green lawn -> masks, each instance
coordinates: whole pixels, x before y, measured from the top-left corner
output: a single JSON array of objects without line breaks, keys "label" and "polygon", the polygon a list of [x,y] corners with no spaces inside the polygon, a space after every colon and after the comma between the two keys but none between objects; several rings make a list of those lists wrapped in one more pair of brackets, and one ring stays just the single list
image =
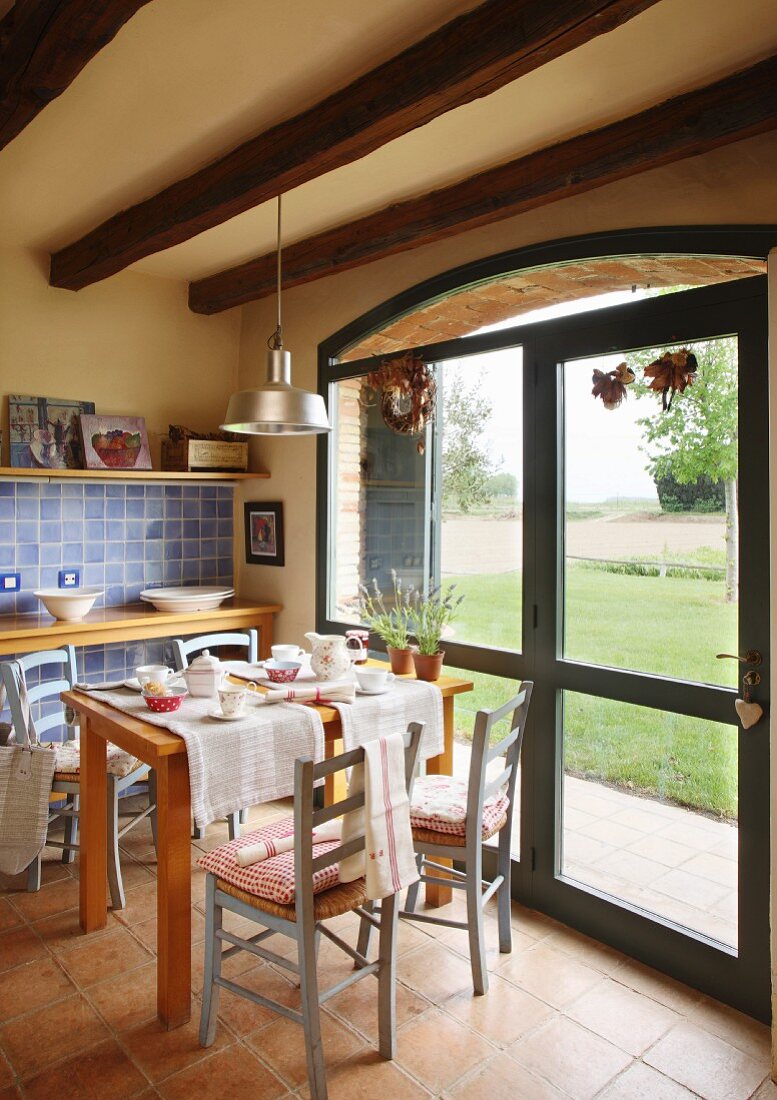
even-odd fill
[{"label": "green lawn", "polygon": [[[736,684],[736,667],[715,660],[715,652],[734,651],[736,644],[736,608],[723,602],[723,584],[717,581],[620,575],[572,566],[568,575],[566,655],[574,659],[712,683]],[[565,769],[573,774],[600,779],[634,791],[652,794],[730,818],[737,814],[736,763],[736,728],[583,695],[568,693],[565,698]],[[455,624],[458,639],[499,647],[518,648],[520,643],[521,577],[515,573],[451,577],[466,596]],[[475,710],[499,705],[517,685],[496,677],[465,673],[476,681],[475,692],[457,699],[457,735],[470,738]]]}]

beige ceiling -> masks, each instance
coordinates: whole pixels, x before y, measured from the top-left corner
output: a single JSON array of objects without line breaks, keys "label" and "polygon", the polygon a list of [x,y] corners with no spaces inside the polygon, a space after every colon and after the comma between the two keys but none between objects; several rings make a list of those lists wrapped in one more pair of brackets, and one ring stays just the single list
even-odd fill
[{"label": "beige ceiling", "polygon": [[[474,4],[467,0],[156,0],[152,0],[0,156],[0,243],[54,251],[123,207],[138,201],[206,163],[254,133],[312,103]],[[777,3],[769,0],[662,0],[631,22],[485,98],[451,112],[360,160],[291,191],[285,204],[286,236],[291,241],[608,121],[752,63],[777,51]],[[183,244],[138,262],[135,269],[176,278],[197,278],[272,248],[274,227],[273,205],[264,204]]]}]

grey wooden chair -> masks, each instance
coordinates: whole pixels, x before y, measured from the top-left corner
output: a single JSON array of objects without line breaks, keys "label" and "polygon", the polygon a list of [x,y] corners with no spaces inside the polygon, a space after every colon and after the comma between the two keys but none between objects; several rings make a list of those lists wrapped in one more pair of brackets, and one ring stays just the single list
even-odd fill
[{"label": "grey wooden chair", "polygon": [[[322,809],[314,809],[314,790],[319,780],[364,761],[364,748],[359,748],[315,765],[309,757],[295,761],[294,807],[295,863],[295,904],[285,905],[246,892],[207,873],[205,962],[200,1031],[200,1045],[209,1047],[215,1039],[220,989],[225,989],[300,1023],[304,1029],[311,1100],[326,1100],[327,1090],[320,1024],[320,1005],[359,980],[374,975],[378,980],[379,1052],[385,1059],[396,1056],[396,948],[398,895],[382,900],[380,918],[366,909],[365,879],[337,885],[317,893],[313,893],[313,873],[365,848],[365,836],[357,836],[321,855],[313,856],[312,829],[364,804],[364,793],[353,795]],[[242,950],[297,975],[301,989],[301,1011],[294,1010],[221,976],[222,961]],[[373,962],[326,926],[324,921],[348,912],[357,912],[362,923],[379,929],[378,956]],[[355,970],[328,990],[319,990],[316,963],[318,943],[322,934],[355,961]],[[248,940],[228,932],[221,926],[224,909],[257,922],[264,928]],[[411,723],[405,736],[405,774],[408,791],[411,787],[423,723]],[[291,960],[259,944],[278,933],[297,943],[297,960]],[[222,952],[222,943],[233,945]]]},{"label": "grey wooden chair", "polygon": [[[409,889],[402,917],[421,922],[468,930],[474,992],[483,995],[488,991],[488,972],[486,967],[483,912],[486,903],[496,894],[500,953],[509,953],[512,948],[511,909],[511,840],[518,766],[533,688],[533,682],[523,681],[520,693],[494,711],[480,710],[476,716],[467,791],[467,812],[464,836],[452,835],[429,828],[413,828],[413,834],[421,881],[445,885],[466,891],[467,921],[457,921],[416,911],[419,882]],[[509,798],[509,805],[502,819],[485,835],[482,827],[484,802],[492,795],[503,789]],[[483,842],[498,835],[497,875],[490,883],[483,880]],[[511,714],[510,732],[495,745],[489,744],[493,726]],[[495,777],[488,779],[488,767],[496,759],[503,756],[505,765]],[[442,858],[449,859],[463,866],[462,870],[448,868],[435,861]]]},{"label": "grey wooden chair", "polygon": [[[258,660],[258,632],[254,628],[244,632],[233,632],[213,633],[192,638],[173,640],[173,654],[176,671],[182,671],[188,667],[190,655],[199,653],[203,650],[223,646],[245,647],[247,663],[255,664]],[[247,809],[245,808],[227,817],[230,840],[240,836],[240,824],[247,820]],[[202,839],[205,830],[193,825],[193,835],[194,839]]]},{"label": "grey wooden chair", "polygon": [[[112,907],[117,910],[125,907],[125,898],[120,863],[119,840],[139,821],[150,815],[155,844],[156,840],[156,799],[153,771],[126,753],[121,753],[110,763],[106,778],[108,789],[108,876]],[[57,649],[28,654],[11,661],[0,663],[0,671],[14,728],[20,728],[24,721],[20,692],[20,676],[26,677],[34,669],[55,668],[55,678],[26,686],[28,701],[32,705],[47,699],[59,699],[60,693],[72,688],[77,681],[76,655],[72,645]],[[79,848],[78,830],[80,784],[78,770],[56,770],[51,793],[63,795],[62,805],[52,807],[48,820],[49,826],[59,820],[65,821],[63,842],[47,838],[47,846],[62,849],[62,862],[72,863]],[[66,725],[64,709],[61,705],[53,711],[34,721],[38,737],[50,730],[66,728],[65,742],[75,740],[75,726]],[[149,806],[141,811],[122,812],[119,801],[129,793],[130,787],[147,780],[149,791]],[[30,865],[27,874],[27,889],[34,892],[41,888],[41,859],[39,855]],[[119,817],[129,817],[129,822],[120,828]]]}]

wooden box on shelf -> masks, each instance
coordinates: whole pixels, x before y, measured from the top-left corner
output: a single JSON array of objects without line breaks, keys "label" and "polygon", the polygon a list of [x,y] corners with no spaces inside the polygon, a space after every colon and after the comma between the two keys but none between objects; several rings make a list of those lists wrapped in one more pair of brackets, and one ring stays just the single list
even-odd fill
[{"label": "wooden box on shelf", "polygon": [[201,471],[244,472],[248,470],[248,444],[243,442],[231,442],[216,440],[207,440],[187,439],[175,442],[163,437],[161,444],[162,469],[170,472]]}]

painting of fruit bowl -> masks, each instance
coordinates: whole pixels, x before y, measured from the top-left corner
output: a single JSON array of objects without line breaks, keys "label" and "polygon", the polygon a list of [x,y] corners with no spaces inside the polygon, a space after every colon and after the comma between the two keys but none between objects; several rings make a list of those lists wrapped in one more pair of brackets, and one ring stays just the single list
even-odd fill
[{"label": "painting of fruit bowl", "polygon": [[81,415],[80,428],[86,469],[132,470],[151,470],[151,462],[144,417],[103,416]]}]

